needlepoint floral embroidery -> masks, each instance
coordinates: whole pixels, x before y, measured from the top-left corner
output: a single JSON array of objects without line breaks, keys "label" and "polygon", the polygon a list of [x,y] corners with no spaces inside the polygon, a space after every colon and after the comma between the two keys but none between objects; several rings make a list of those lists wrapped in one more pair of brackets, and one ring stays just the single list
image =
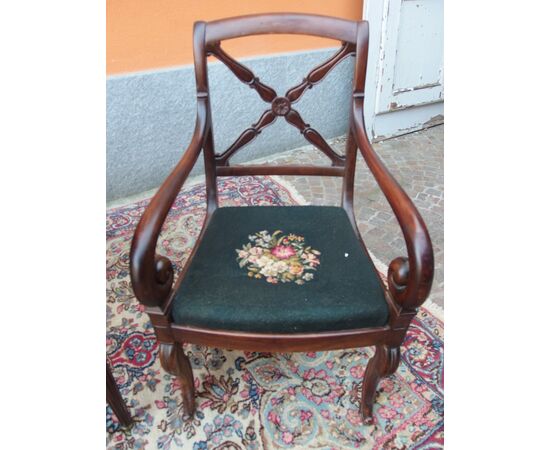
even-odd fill
[{"label": "needlepoint floral embroidery", "polygon": [[250,242],[240,249],[236,249],[239,266],[246,269],[249,277],[259,279],[263,279],[272,284],[292,282],[301,285],[314,278],[314,272],[320,264],[319,256],[320,252],[306,245],[303,237],[291,233],[286,236],[280,229],[271,234],[265,230],[248,236]]}]

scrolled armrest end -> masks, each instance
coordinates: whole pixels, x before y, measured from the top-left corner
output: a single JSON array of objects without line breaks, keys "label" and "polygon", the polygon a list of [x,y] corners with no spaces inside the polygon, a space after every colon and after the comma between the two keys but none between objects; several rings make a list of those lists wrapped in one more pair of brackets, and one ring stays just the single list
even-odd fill
[{"label": "scrolled armrest end", "polygon": [[422,257],[411,265],[408,257],[398,257],[392,260],[388,268],[388,288],[394,300],[402,307],[406,309],[415,309],[421,306],[428,297],[433,279],[433,269],[434,265],[431,245],[425,249]]},{"label": "scrolled armrest end", "polygon": [[142,304],[151,307],[160,306],[168,297],[171,292],[174,279],[174,269],[170,260],[164,256],[154,255],[154,261],[149,264],[143,259],[141,259],[131,252],[130,272],[132,287],[137,298]]},{"label": "scrolled armrest end", "polygon": [[396,297],[400,294],[406,289],[409,278],[409,263],[408,258],[402,257],[398,257],[392,260],[388,268],[388,272],[387,276],[388,282],[388,286],[393,296]]},{"label": "scrolled armrest end", "polygon": [[171,262],[167,257],[156,255],[155,258],[155,278],[157,282],[161,285],[168,285],[171,287],[173,282],[174,276],[174,270],[173,266]]}]

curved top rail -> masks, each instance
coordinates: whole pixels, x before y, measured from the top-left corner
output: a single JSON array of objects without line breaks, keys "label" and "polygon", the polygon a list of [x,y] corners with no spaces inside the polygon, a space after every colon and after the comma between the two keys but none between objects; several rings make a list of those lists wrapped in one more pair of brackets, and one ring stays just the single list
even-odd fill
[{"label": "curved top rail", "polygon": [[301,34],[319,36],[352,43],[356,43],[357,26],[358,22],[349,20],[319,15],[292,13],[273,13],[241,16],[207,22],[205,39],[207,45],[228,39],[261,34]]}]

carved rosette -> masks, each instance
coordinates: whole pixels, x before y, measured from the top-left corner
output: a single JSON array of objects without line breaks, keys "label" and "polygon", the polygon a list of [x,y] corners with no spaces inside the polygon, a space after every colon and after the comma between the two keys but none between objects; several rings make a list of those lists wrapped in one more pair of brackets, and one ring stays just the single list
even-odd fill
[{"label": "carved rosette", "polygon": [[272,110],[275,115],[280,116],[286,116],[290,110],[291,109],[291,105],[289,100],[285,97],[278,97],[273,100],[272,105]]}]

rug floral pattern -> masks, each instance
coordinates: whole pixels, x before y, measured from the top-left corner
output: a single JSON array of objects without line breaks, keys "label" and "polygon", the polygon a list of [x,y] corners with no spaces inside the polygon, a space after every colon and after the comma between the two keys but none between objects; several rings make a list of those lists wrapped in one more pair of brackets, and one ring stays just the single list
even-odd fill
[{"label": "rug floral pattern", "polygon": [[[396,373],[380,383],[372,420],[362,423],[358,410],[362,377],[368,360],[373,354],[371,347],[327,352],[283,354],[244,352],[190,345],[184,346],[193,366],[197,396],[197,411],[193,418],[183,417],[177,381],[161,368],[158,358],[158,345],[150,322],[132,293],[128,272],[129,248],[133,232],[148,200],[107,211],[107,353],[116,381],[136,423],[130,430],[123,429],[107,405],[107,449],[168,449],[219,450],[304,448],[327,449],[426,449],[443,448],[443,323],[423,308],[412,324],[402,348],[402,360]],[[170,213],[159,241],[159,252],[169,257],[180,269],[198,234],[204,218],[205,192],[201,183],[183,189]],[[224,206],[299,204],[288,189],[272,177],[225,178],[219,183],[220,199]]]}]

